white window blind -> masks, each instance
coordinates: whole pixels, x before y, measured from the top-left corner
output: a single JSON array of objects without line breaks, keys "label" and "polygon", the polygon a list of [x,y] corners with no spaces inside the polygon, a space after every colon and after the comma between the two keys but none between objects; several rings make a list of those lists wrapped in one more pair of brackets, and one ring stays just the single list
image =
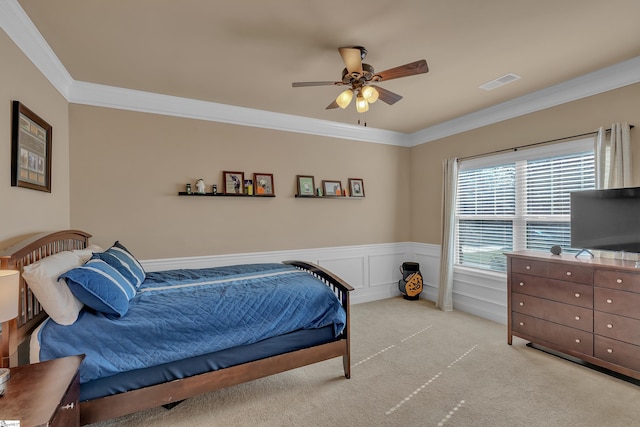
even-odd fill
[{"label": "white window blind", "polygon": [[498,271],[506,271],[506,259],[503,252],[526,249],[548,251],[552,245],[561,245],[565,251],[570,251],[570,192],[595,188],[593,137],[577,141],[465,161],[460,163],[456,209],[456,264]]}]

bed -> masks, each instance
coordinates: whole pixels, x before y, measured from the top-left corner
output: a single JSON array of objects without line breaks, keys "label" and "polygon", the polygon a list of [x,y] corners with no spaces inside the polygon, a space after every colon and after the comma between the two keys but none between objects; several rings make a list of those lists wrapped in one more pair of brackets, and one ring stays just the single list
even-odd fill
[{"label": "bed", "polygon": [[[14,366],[25,361],[18,357],[30,343],[33,352],[55,357],[81,352],[88,355],[81,369],[81,388],[80,415],[82,424],[88,424],[159,406],[170,406],[190,397],[337,357],[342,357],[344,376],[350,379],[350,357],[349,292],[354,289],[335,275],[316,265],[301,261],[285,261],[279,264],[232,266],[217,269],[181,270],[159,273],[148,273],[131,295],[129,290],[129,305],[122,309],[113,303],[104,311],[81,308],[76,318],[59,321],[63,326],[51,320],[54,314],[47,313],[29,285],[31,268],[46,261],[73,253],[82,259],[82,268],[76,269],[66,277],[70,289],[77,279],[72,275],[90,265],[102,266],[89,243],[90,234],[76,230],[65,230],[32,237],[0,253],[0,269],[19,269],[23,274],[21,278],[18,318],[2,324],[2,366]],[[202,345],[179,344],[179,360],[164,360],[166,354],[157,348],[149,351],[153,367],[138,360],[144,358],[144,354],[121,358],[126,362],[111,363],[107,368],[90,369],[93,350],[59,349],[68,345],[48,344],[48,350],[39,347],[41,337],[45,347],[49,333],[58,339],[58,331],[87,330],[91,328],[78,326],[88,318],[92,321],[91,331],[101,323],[120,324],[126,320],[130,322],[123,330],[143,322],[149,312],[142,312],[145,302],[164,299],[164,305],[176,308],[170,301],[187,300],[181,293],[195,287],[200,293],[189,302],[193,312],[189,317],[171,316],[188,325],[187,330],[196,329],[192,318],[207,317],[208,306],[215,303],[200,303],[203,293],[215,287],[215,301],[228,301],[229,286],[240,286],[249,289],[265,286],[275,304],[301,293],[301,299],[314,301],[310,289],[323,295],[321,299],[335,300],[339,308],[329,307],[320,313],[310,313],[307,319],[289,319],[290,314],[269,325],[252,311],[251,329],[258,334],[241,341],[234,341],[245,332],[219,338],[202,340]],[[266,302],[252,302],[252,293],[242,295],[241,307],[262,307]],[[173,332],[181,327],[178,323],[164,330],[158,327],[156,332],[173,340],[178,339]],[[231,305],[231,312],[223,317],[235,325],[243,322],[232,317],[238,306]],[[128,342],[128,338],[99,344],[108,349],[116,341]],[[111,352],[98,351],[109,362]],[[173,341],[165,341],[165,347],[176,349]],[[119,248],[115,245],[103,254],[111,253]],[[207,274],[206,281],[193,275]],[[216,343],[230,339],[225,347]],[[312,306],[323,306],[324,302],[314,302]],[[294,302],[296,313],[306,311],[297,307]],[[154,328],[147,324],[141,327],[147,330]],[[280,290],[286,293],[284,297],[278,297]],[[54,313],[58,317],[67,313]],[[88,341],[86,337],[76,341]]]}]

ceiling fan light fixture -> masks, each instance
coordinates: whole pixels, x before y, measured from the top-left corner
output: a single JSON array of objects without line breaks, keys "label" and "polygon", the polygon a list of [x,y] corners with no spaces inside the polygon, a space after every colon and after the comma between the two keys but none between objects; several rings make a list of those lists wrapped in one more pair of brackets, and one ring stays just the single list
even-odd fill
[{"label": "ceiling fan light fixture", "polygon": [[378,98],[379,94],[375,87],[369,86],[364,86],[361,91],[362,95],[366,101],[370,104],[374,103]]},{"label": "ceiling fan light fixture", "polygon": [[359,95],[358,96],[356,100],[356,109],[358,113],[363,113],[368,111],[369,109],[369,104],[366,99],[363,96]]},{"label": "ceiling fan light fixture", "polygon": [[345,109],[350,103],[353,97],[353,93],[352,89],[348,89],[340,93],[336,99],[336,102],[340,108]]}]

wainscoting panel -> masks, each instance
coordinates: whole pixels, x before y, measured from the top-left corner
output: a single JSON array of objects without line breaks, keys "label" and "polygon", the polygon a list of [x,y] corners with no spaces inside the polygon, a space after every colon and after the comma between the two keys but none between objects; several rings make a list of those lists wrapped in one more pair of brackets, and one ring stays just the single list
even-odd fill
[{"label": "wainscoting panel", "polygon": [[[352,285],[355,289],[351,294],[351,302],[355,304],[399,296],[398,282],[402,276],[399,268],[403,262],[418,262],[423,276],[424,288],[420,298],[433,301],[437,301],[440,260],[440,245],[409,242],[398,243],[266,252],[149,260],[141,260],[143,267],[148,271],[154,271],[184,268],[200,268],[251,263],[266,263],[294,259],[308,261],[325,267]],[[467,312],[506,325],[506,275],[474,269],[456,267],[454,271],[453,299],[454,309]]]}]

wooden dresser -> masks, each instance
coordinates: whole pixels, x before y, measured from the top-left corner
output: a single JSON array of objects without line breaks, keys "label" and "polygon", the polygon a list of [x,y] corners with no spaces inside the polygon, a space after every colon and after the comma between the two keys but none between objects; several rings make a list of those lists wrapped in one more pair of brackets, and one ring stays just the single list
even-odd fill
[{"label": "wooden dresser", "polygon": [[507,253],[508,308],[508,344],[512,344],[512,337],[516,336],[545,347],[640,380],[640,271],[635,262],[600,258],[578,257],[571,255],[554,255],[531,251]]}]

